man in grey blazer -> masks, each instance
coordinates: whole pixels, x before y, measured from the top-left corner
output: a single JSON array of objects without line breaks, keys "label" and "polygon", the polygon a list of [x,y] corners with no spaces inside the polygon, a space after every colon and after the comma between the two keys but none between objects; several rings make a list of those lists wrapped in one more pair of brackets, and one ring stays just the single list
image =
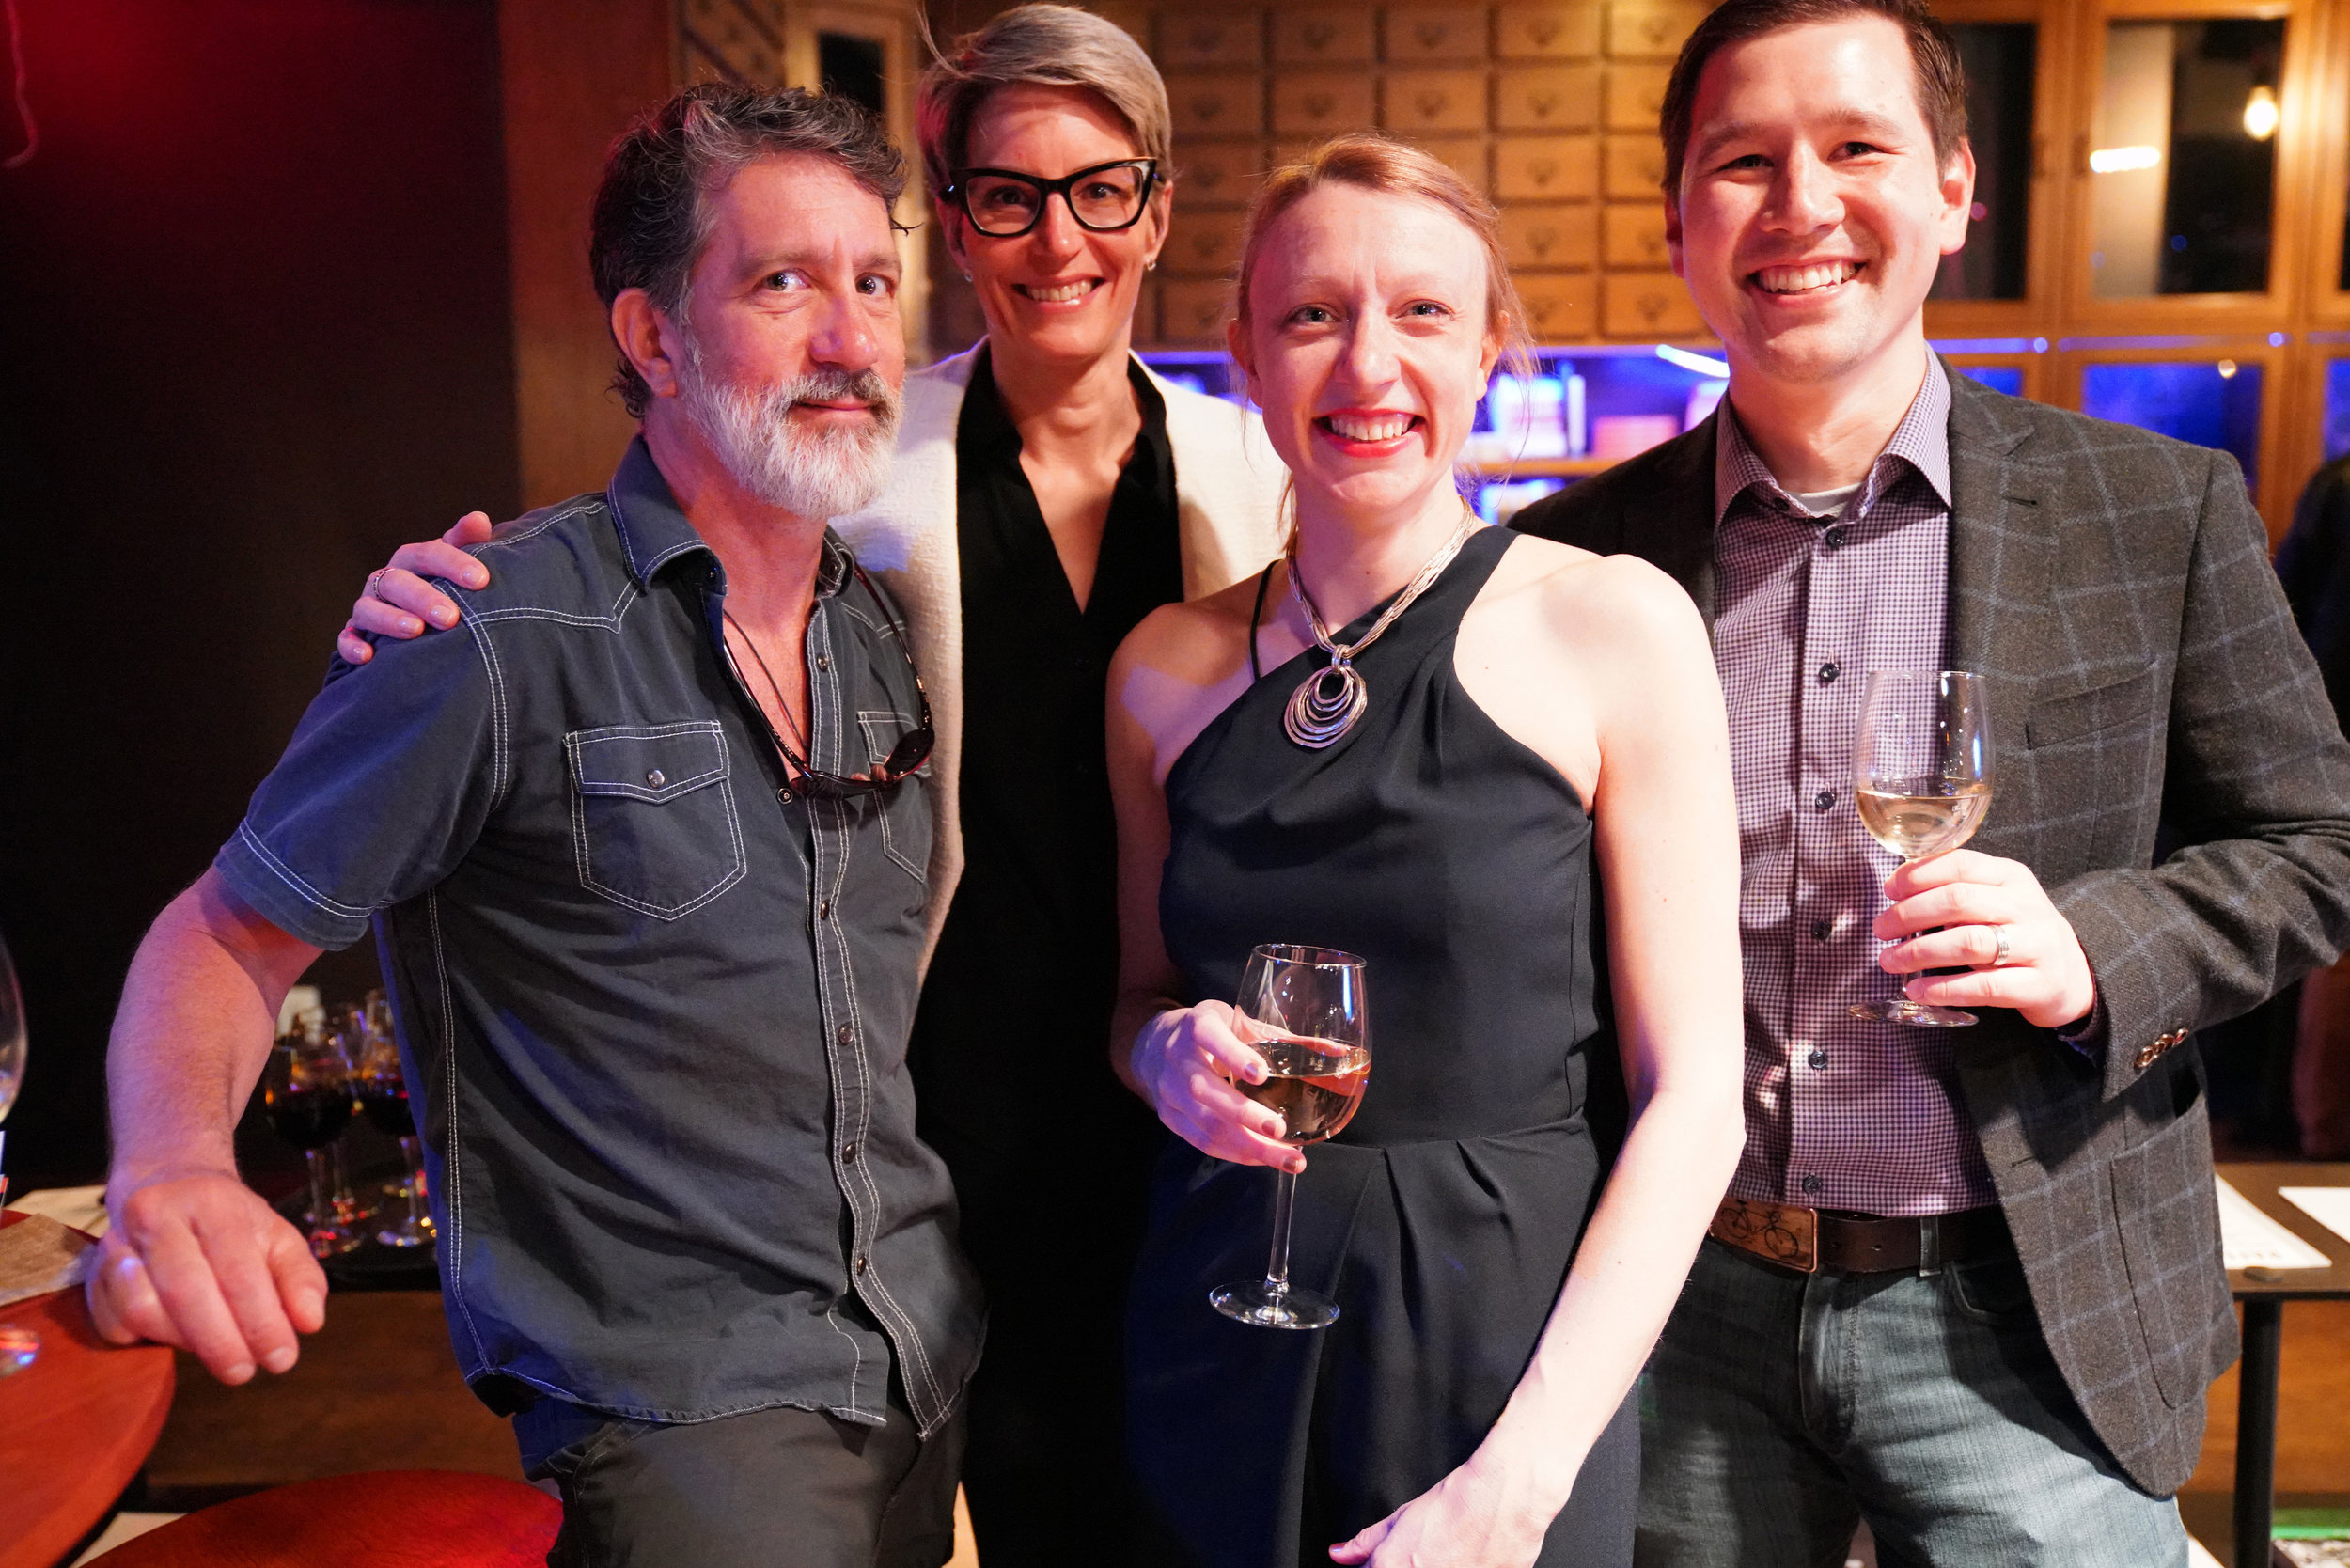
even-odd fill
[{"label": "man in grey blazer", "polygon": [[[1688,433],[1521,513],[1518,527],[1603,552],[1636,552],[1676,574],[1709,619],[1730,708],[1744,854],[1747,1144],[1738,1174],[1649,1372],[1641,1563],[1740,1566],[1834,1563],[1862,1516],[1890,1562],[2132,1568],[2187,1561],[2172,1496],[2197,1460],[2204,1389],[2237,1349],[2219,1254],[2201,1066],[2191,1031],[2240,1012],[2350,944],[2350,753],[2273,576],[2238,468],[2228,456],[1989,392],[1940,363],[1926,345],[1921,309],[1940,257],[1962,245],[1974,181],[1955,48],[1917,0],[1727,0],[1684,47],[1663,106],[1671,254],[1732,368],[1721,412]],[[1865,672],[1881,667],[1967,668],[1988,678],[1997,797],[1972,847],[1903,868],[1865,838],[1849,799],[1848,762]],[[1852,1019],[1848,1003],[1896,995],[1979,1011],[1979,1027],[1932,1029]],[[2152,865],[2159,825],[2186,846]]]}]

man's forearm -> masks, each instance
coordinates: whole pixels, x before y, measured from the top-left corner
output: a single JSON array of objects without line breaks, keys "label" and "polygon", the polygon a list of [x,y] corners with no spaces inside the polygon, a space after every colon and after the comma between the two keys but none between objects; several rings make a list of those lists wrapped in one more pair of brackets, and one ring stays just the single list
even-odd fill
[{"label": "man's forearm", "polygon": [[283,996],[319,951],[269,925],[237,901],[210,870],[160,915],[133,958],[111,1036],[107,1071],[114,1147],[109,1197],[166,1173],[234,1172],[233,1130],[265,1061]]}]

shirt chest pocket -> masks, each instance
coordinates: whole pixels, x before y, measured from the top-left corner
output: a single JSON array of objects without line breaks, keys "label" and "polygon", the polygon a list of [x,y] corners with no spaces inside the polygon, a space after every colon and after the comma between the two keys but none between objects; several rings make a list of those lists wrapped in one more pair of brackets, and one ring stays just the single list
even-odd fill
[{"label": "shirt chest pocket", "polygon": [[655,726],[622,726],[572,732],[564,738],[571,780],[573,852],[582,886],[619,905],[666,920],[677,919],[721,895],[746,873],[745,849],[732,794],[726,738],[715,720]]}]

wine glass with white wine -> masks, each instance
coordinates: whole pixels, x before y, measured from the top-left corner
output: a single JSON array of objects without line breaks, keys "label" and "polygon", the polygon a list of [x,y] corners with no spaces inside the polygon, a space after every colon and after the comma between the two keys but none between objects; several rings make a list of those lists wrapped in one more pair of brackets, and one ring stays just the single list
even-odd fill
[{"label": "wine glass with white wine", "polygon": [[[1268,1074],[1262,1084],[1236,1083],[1240,1091],[1283,1116],[1285,1141],[1301,1147],[1327,1139],[1344,1129],[1360,1103],[1371,1066],[1370,1023],[1365,991],[1366,961],[1350,953],[1308,946],[1259,945],[1249,954],[1236,1005],[1235,1033],[1265,1059]],[[1277,1171],[1271,1255],[1265,1278],[1223,1284],[1210,1293],[1211,1303],[1226,1315],[1254,1325],[1296,1329],[1319,1329],[1337,1320],[1340,1309],[1325,1295],[1289,1283],[1288,1263],[1296,1174]]]},{"label": "wine glass with white wine", "polygon": [[[1861,823],[1876,842],[1907,862],[1958,849],[1970,839],[1989,810],[1994,784],[1985,683],[1980,674],[1951,670],[1872,670],[1866,679],[1853,762],[1854,797]],[[1928,1027],[1964,1027],[1980,1022],[1974,1013],[1899,998],[1851,1005],[1853,1017]]]}]

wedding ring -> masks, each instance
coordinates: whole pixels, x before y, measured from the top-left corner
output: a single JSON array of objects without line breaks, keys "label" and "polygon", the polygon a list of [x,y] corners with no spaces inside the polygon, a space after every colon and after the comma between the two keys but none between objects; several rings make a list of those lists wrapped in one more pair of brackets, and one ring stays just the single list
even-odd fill
[{"label": "wedding ring", "polygon": [[380,580],[387,569],[377,569],[368,575],[365,584],[363,597],[381,598],[379,590]]},{"label": "wedding ring", "polygon": [[1996,949],[1992,966],[2006,966],[2012,963],[2012,949],[2009,925],[2001,924],[1992,928],[1995,935]]}]

